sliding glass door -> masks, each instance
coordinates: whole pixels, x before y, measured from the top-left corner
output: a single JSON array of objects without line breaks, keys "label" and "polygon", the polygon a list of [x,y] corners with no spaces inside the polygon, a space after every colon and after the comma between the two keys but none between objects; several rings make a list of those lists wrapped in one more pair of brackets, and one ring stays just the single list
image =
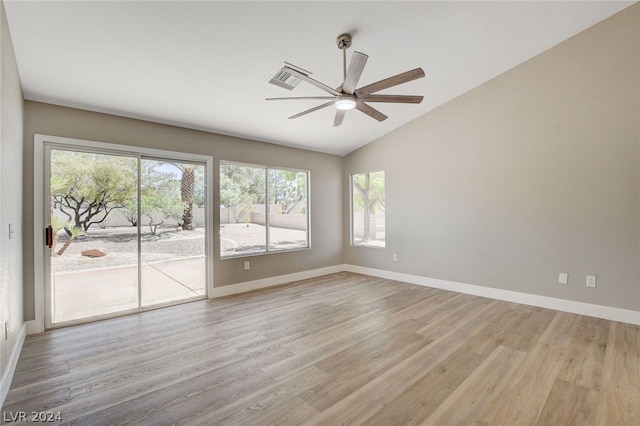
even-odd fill
[{"label": "sliding glass door", "polygon": [[45,219],[47,242],[45,261],[45,318],[47,327],[83,322],[206,297],[208,246],[207,217],[206,164],[171,158],[157,158],[126,152],[94,151],[48,143],[45,147]]},{"label": "sliding glass door", "polygon": [[143,307],[152,306],[173,301],[205,296],[206,292],[206,261],[204,215],[204,165],[162,160],[142,159],[141,164],[140,205],[141,281],[141,303]]}]

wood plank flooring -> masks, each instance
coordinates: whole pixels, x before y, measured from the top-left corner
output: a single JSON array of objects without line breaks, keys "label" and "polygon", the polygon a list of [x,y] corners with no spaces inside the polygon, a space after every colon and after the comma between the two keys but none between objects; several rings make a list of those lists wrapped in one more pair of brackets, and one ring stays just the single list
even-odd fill
[{"label": "wood plank flooring", "polygon": [[423,424],[428,425],[638,425],[640,417],[640,327],[588,317],[438,290],[350,273],[340,273],[275,288],[220,299],[204,301],[49,332],[27,338],[2,414],[4,419],[19,412],[60,412],[63,424],[92,425],[118,424],[259,425],[393,425]]}]

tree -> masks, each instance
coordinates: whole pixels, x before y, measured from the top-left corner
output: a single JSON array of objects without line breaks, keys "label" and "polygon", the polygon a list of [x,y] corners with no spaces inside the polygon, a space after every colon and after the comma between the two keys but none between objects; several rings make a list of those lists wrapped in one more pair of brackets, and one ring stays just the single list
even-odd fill
[{"label": "tree", "polygon": [[[155,169],[159,163],[152,163],[151,167],[143,174],[140,199],[141,201],[141,214],[145,216],[149,219],[149,227],[152,235],[156,235],[158,226],[164,224],[164,218],[173,218],[177,220],[188,208],[185,201],[180,197],[179,184],[173,173],[161,172]],[[186,229],[183,222],[183,229]],[[160,215],[159,222],[157,216]]]},{"label": "tree", "polygon": [[[140,191],[140,215],[146,217],[149,221],[149,227],[152,235],[156,235],[157,231],[157,227],[164,223],[164,219],[169,217],[179,220],[185,209],[185,203],[181,202],[180,187],[180,183],[175,173],[158,170],[163,163],[151,160],[146,160],[141,163],[143,169],[141,174]],[[137,226],[138,218],[138,210],[137,199],[131,199],[125,203],[123,210],[123,214],[133,226]]]},{"label": "tree", "polygon": [[52,240],[50,250],[52,255],[54,252],[58,237],[58,232],[62,229],[71,225],[70,222],[64,220],[56,215],[54,210],[55,200],[53,194],[58,193],[64,191],[65,183],[55,176],[52,176],[50,180],[50,191],[51,195],[50,204],[50,222],[52,229]]},{"label": "tree", "polygon": [[[157,235],[157,227],[163,224],[166,217],[179,217],[180,215],[185,209],[184,203],[175,197],[168,197],[164,194],[155,191],[148,194],[143,194],[141,198],[141,213],[149,219],[149,227],[152,235]],[[158,222],[157,214],[162,215]]]},{"label": "tree", "polygon": [[366,242],[372,240],[372,231],[371,216],[376,213],[376,208],[384,209],[385,205],[385,197],[384,172],[375,172],[371,173],[365,173],[353,175],[354,203],[354,207],[363,212],[364,230],[363,240]]},{"label": "tree", "polygon": [[57,253],[58,255],[62,255],[73,241],[74,241],[76,237],[84,235],[86,233],[82,229],[78,227],[75,227],[69,228],[66,227],[64,228],[68,235],[68,239],[65,243]]},{"label": "tree", "polygon": [[121,211],[122,214],[125,218],[131,225],[132,227],[136,227],[138,224],[138,217],[137,200],[129,200],[125,202],[125,203]]},{"label": "tree", "polygon": [[249,221],[252,207],[255,204],[265,204],[265,169],[258,167],[242,166],[231,164],[221,164],[220,173],[220,204],[230,209],[234,215],[234,221],[237,223],[244,219]]},{"label": "tree", "polygon": [[281,213],[288,214],[296,208],[300,202],[305,200],[307,192],[307,184],[306,173],[289,170],[270,169],[270,193],[271,203],[281,205]]},{"label": "tree", "polygon": [[57,182],[51,188],[54,205],[78,228],[85,232],[94,224],[103,222],[112,210],[122,208],[128,200],[134,198],[137,184],[136,173],[136,158],[57,150],[51,150],[51,169],[52,181]]},{"label": "tree", "polygon": [[198,169],[203,168],[196,165],[179,163],[169,163],[179,169],[182,174],[181,181],[181,199],[184,204],[184,208],[182,216],[182,229],[187,230],[193,230],[195,226],[193,222],[193,206],[196,199],[196,173]]},{"label": "tree", "polygon": [[66,221],[55,215],[52,210],[50,219],[52,230],[52,240],[50,250],[52,254],[54,253],[58,238],[58,234],[61,230],[69,227],[71,222]]}]

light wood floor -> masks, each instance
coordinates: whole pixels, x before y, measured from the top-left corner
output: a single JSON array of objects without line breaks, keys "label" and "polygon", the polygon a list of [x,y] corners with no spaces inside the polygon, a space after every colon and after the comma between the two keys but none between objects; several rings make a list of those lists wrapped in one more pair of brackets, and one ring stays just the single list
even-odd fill
[{"label": "light wood floor", "polygon": [[392,424],[569,425],[639,425],[640,413],[640,327],[631,325],[411,285],[349,273],[341,273],[272,289],[210,301],[203,301],[55,331],[27,338],[3,413],[42,411],[60,412],[64,422],[83,425],[248,424],[388,425]]}]

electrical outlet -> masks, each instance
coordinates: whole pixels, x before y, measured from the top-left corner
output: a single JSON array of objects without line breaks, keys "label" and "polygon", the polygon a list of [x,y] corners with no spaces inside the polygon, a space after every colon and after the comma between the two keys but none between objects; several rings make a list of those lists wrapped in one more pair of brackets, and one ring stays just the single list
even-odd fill
[{"label": "electrical outlet", "polygon": [[596,286],[596,276],[587,276],[586,279],[586,286],[589,287],[595,288]]},{"label": "electrical outlet", "polygon": [[566,273],[560,273],[559,276],[559,281],[558,279],[559,284],[562,284],[567,285],[568,283],[568,274]]},{"label": "electrical outlet", "polygon": [[393,254],[392,258],[393,262],[397,262],[398,260],[397,254]]},{"label": "electrical outlet", "polygon": [[250,270],[250,263],[249,261],[245,261],[244,264],[244,270]]}]

